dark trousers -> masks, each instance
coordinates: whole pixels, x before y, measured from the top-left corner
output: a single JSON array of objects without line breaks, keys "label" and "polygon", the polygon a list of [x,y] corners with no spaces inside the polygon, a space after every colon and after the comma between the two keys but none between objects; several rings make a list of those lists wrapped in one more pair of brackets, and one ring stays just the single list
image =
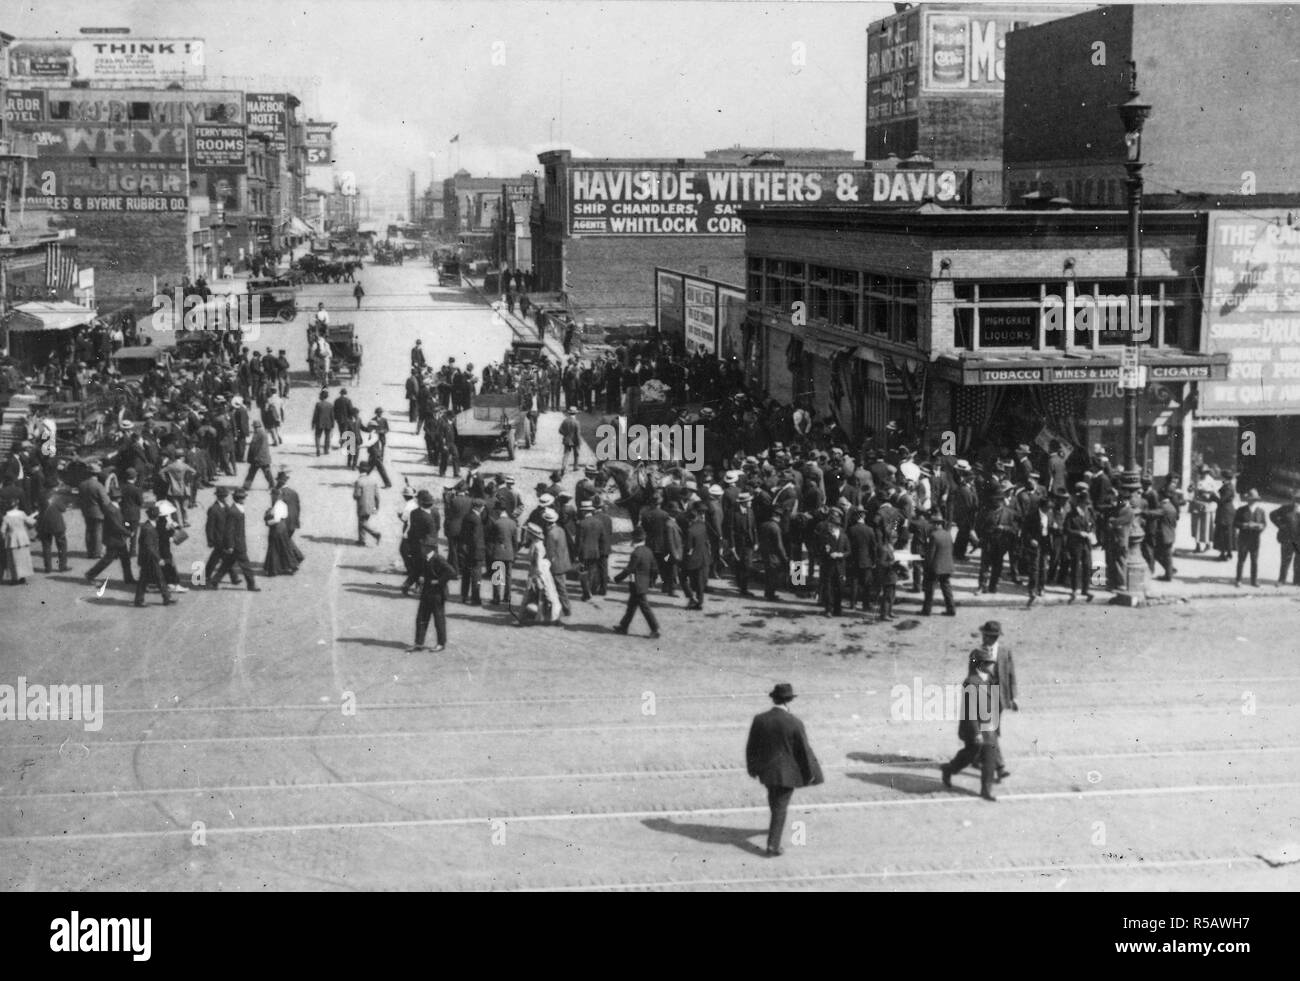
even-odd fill
[{"label": "dark trousers", "polygon": [[246,552],[229,552],[224,554],[213,577],[208,580],[210,587],[215,588],[223,576],[230,572],[237,566],[245,579],[246,587],[250,590],[255,589],[255,577],[248,557]]},{"label": "dark trousers", "polygon": [[[213,548],[205,565],[204,577],[204,583],[217,582],[214,578],[215,571],[220,565],[224,556],[224,552],[221,547]],[[239,585],[241,581],[232,568],[230,575],[232,585]]]},{"label": "dark trousers", "polygon": [[[1281,556],[1281,566],[1278,581],[1279,585],[1285,584],[1289,568],[1293,568],[1293,582],[1300,586],[1300,551],[1295,543],[1285,542],[1280,542]],[[46,564],[48,572],[48,554],[47,552]]]},{"label": "dark trousers", "polygon": [[630,625],[636,611],[640,610],[652,632],[658,632],[659,627],[656,618],[648,600],[648,595],[637,591],[634,585],[629,591],[625,613],[619,625],[621,630],[626,630]]},{"label": "dark trousers", "polygon": [[749,582],[751,554],[749,549],[739,549],[735,552],[737,557],[735,571],[738,590],[743,594],[749,592]]},{"label": "dark trousers", "polygon": [[1070,573],[1070,588],[1072,593],[1080,591],[1087,595],[1091,593],[1092,569],[1092,549],[1085,541],[1084,543],[1067,545],[1067,556]]},{"label": "dark trousers", "polygon": [[1248,556],[1250,561],[1251,582],[1253,586],[1257,583],[1260,542],[1258,535],[1248,537],[1240,533],[1238,540],[1238,548],[1236,572],[1236,582],[1240,584],[1245,563]]},{"label": "dark trousers", "polygon": [[331,439],[332,429],[315,429],[315,444],[316,454],[329,453],[331,449]]},{"label": "dark trousers", "polygon": [[40,536],[42,547],[44,566],[44,572],[51,573],[51,558],[52,546],[56,546],[59,562],[58,570],[62,572],[68,570],[68,548],[66,535],[59,535],[55,536]]},{"label": "dark trousers", "polygon": [[843,577],[838,563],[823,563],[821,571],[822,580],[824,585],[822,603],[824,609],[836,616],[842,615],[843,583]]},{"label": "dark trousers", "polygon": [[608,568],[608,554],[600,557],[595,567],[595,571],[593,585],[593,592],[597,595],[603,596],[607,594],[607,588],[609,579]]},{"label": "dark trousers", "polygon": [[563,454],[561,468],[562,472],[566,468],[568,459],[572,454],[573,462],[573,467],[575,471],[579,469],[579,461],[580,447],[577,445],[569,446],[565,445]]},{"label": "dark trousers", "polygon": [[275,483],[271,473],[269,465],[250,463],[247,475],[244,482],[243,486],[245,490],[251,489],[255,476],[260,472],[265,476],[269,489],[274,489]]},{"label": "dark trousers", "polygon": [[681,572],[681,581],[684,595],[688,602],[702,604],[707,582],[707,566],[694,569],[683,568]]},{"label": "dark trousers", "polygon": [[1153,554],[1155,562],[1159,563],[1163,570],[1166,576],[1172,576],[1173,572],[1173,547],[1172,543],[1169,544],[1157,543],[1153,545]]},{"label": "dark trousers", "polygon": [[777,588],[785,586],[784,579],[788,570],[765,562],[764,569],[764,598],[768,600],[775,600],[777,596]]},{"label": "dark trousers", "polygon": [[772,786],[768,786],[767,790],[769,806],[771,814],[767,844],[768,851],[775,851],[780,848],[789,806],[795,788]]},{"label": "dark trousers", "polygon": [[461,597],[462,602],[471,603],[475,605],[481,605],[481,585],[483,570],[483,564],[479,561],[467,561],[462,568]]},{"label": "dark trousers", "polygon": [[[1000,529],[991,529],[988,534],[988,541],[981,551],[981,560],[979,576],[980,587],[985,588],[990,592],[996,592],[1002,574],[1004,562],[1014,545],[1006,532]],[[1014,576],[1014,567],[1010,571]]]},{"label": "dark trousers", "polygon": [[157,585],[161,594],[163,605],[169,605],[173,602],[170,596],[170,588],[164,578],[160,561],[158,556],[142,554],[140,558],[134,602],[136,606],[144,606],[146,587],[150,584]]},{"label": "dark trousers", "polygon": [[563,613],[566,617],[571,614],[571,605],[568,593],[567,584],[567,573],[556,573],[552,572],[552,577],[558,596]]},{"label": "dark trousers", "polygon": [[130,560],[126,544],[109,543],[106,547],[104,555],[86,572],[86,577],[93,579],[116,560],[120,561],[123,572],[124,581],[132,585],[135,581],[135,577],[131,570]]},{"label": "dark trousers", "polygon": [[964,746],[947,765],[948,771],[952,774],[958,773],[969,765],[978,764],[980,768],[981,784],[981,794],[991,794],[999,755],[997,733],[985,732],[983,744],[976,743],[971,739],[964,740]]},{"label": "dark trousers", "polygon": [[1046,585],[1047,577],[1048,549],[1045,543],[1034,540],[1023,543],[1022,551],[1022,567],[1027,576],[1027,583],[1029,595],[1041,594]]},{"label": "dark trousers", "polygon": [[654,555],[657,568],[656,573],[662,582],[664,592],[670,596],[676,595],[675,588],[676,577],[672,555],[666,553]]},{"label": "dark trousers", "polygon": [[407,590],[419,580],[420,574],[418,570],[417,560],[409,541],[404,538],[399,544],[399,556],[402,560],[406,575],[402,589]]},{"label": "dark trousers", "polygon": [[236,462],[245,462],[247,446],[247,441],[246,437],[241,436],[236,438],[235,449],[235,456]]},{"label": "dark trousers", "polygon": [[972,524],[957,522],[957,532],[954,543],[954,556],[958,559],[964,559],[970,546],[970,539],[972,528]]},{"label": "dark trousers", "polygon": [[881,618],[892,617],[896,591],[896,584],[891,581],[879,583],[879,614]]},{"label": "dark trousers", "polygon": [[391,488],[392,482],[384,466],[382,454],[371,453],[369,456],[369,461],[373,470],[377,472],[383,482],[384,489]]},{"label": "dark trousers", "polygon": [[578,572],[579,583],[583,600],[589,600],[595,592],[595,581],[599,559],[580,560]]},{"label": "dark trousers", "polygon": [[434,622],[436,639],[439,646],[446,646],[447,635],[445,609],[446,597],[443,587],[439,585],[427,586],[422,590],[416,617],[415,646],[424,646],[430,619],[432,616]]},{"label": "dark trousers", "polygon": [[1105,551],[1107,566],[1107,584],[1113,588],[1121,586],[1126,580],[1127,549],[1107,541]]},{"label": "dark trousers", "polygon": [[1063,538],[1059,535],[1052,535],[1049,540],[1048,553],[1047,582],[1056,585],[1066,585],[1069,577],[1069,564],[1066,559]]},{"label": "dark trousers", "polygon": [[439,476],[445,476],[448,464],[452,466],[454,476],[459,477],[460,460],[458,450],[454,444],[449,444],[439,448],[435,455],[436,463],[439,468]]},{"label": "dark trousers", "polygon": [[512,564],[510,560],[501,559],[492,561],[491,583],[492,587],[492,602],[510,605],[512,601]]},{"label": "dark trousers", "polygon": [[850,609],[861,603],[862,610],[867,610],[877,602],[877,590],[874,569],[870,567],[860,567],[853,570],[850,591]]},{"label": "dark trousers", "polygon": [[102,518],[85,517],[85,545],[88,558],[98,559],[101,554],[101,534],[103,522]]},{"label": "dark trousers", "polygon": [[947,611],[955,610],[950,574],[939,575],[928,571],[923,576],[923,594],[922,615],[929,615],[932,611],[933,601],[936,584],[938,584]]}]

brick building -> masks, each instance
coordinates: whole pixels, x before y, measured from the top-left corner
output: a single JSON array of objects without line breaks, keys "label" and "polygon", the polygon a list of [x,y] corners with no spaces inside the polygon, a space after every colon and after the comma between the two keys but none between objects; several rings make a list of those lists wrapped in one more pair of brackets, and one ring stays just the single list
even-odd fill
[{"label": "brick building", "polygon": [[793,166],[772,156],[755,156],[752,165],[686,158],[574,159],[567,149],[541,154],[543,203],[533,209],[532,240],[535,271],[539,291],[564,294],[579,318],[604,326],[653,322],[655,315],[654,268],[660,267],[725,282],[743,282],[746,226],[739,213],[743,206],[780,206],[798,202],[814,209],[844,204],[868,209],[884,205],[931,200],[960,205],[969,199],[969,174],[959,171],[874,172],[864,167]]},{"label": "brick building", "polygon": [[[747,211],[745,364],[753,379],[774,397],[834,415],[852,436],[883,447],[887,425],[894,421],[912,445],[940,446],[949,432],[963,455],[1060,438],[1078,449],[1100,442],[1119,456],[1122,410],[1116,387],[1120,350],[1130,335],[1090,300],[1125,293],[1125,213],[925,207],[889,211],[781,209]],[[1206,214],[1193,212],[1148,212],[1143,227],[1143,288],[1151,337],[1141,350],[1150,381],[1141,403],[1142,457],[1154,473],[1182,472],[1190,462],[1190,435],[1198,382],[1227,377],[1228,356],[1206,353],[1196,275],[1205,260]]]},{"label": "brick building", "polygon": [[1014,32],[1086,9],[1085,5],[1054,5],[922,3],[873,23],[867,28],[867,61],[865,155],[870,162],[922,156],[937,166],[972,170],[972,202],[978,205],[1003,205],[1002,160],[1004,80],[1009,77],[1003,55]]}]

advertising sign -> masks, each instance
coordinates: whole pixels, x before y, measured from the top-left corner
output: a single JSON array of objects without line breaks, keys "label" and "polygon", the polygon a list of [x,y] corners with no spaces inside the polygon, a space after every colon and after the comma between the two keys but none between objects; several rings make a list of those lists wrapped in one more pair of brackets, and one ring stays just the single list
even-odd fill
[{"label": "advertising sign", "polygon": [[243,169],[246,164],[246,135],[244,126],[210,125],[197,125],[191,128],[191,167],[198,169]]},{"label": "advertising sign", "polygon": [[604,169],[578,166],[571,171],[569,230],[575,235],[743,235],[746,227],[737,214],[740,208],[774,204],[799,204],[820,207],[917,203],[930,199],[947,203],[967,202],[970,172],[953,170],[912,170],[904,171],[767,169],[761,168],[636,170],[629,168]]},{"label": "advertising sign", "polygon": [[184,196],[73,195],[53,196],[27,196],[28,207],[41,208],[62,211],[116,213],[185,213],[188,208],[188,197]]},{"label": "advertising sign", "polygon": [[867,124],[880,124],[917,116],[921,65],[920,10],[911,10],[886,20],[868,30],[867,107]]},{"label": "advertising sign", "polygon": [[287,131],[289,116],[288,95],[281,93],[272,94],[260,93],[247,93],[245,97],[245,108],[246,120],[249,131],[267,134],[272,138],[272,146],[278,154],[287,153]]},{"label": "advertising sign", "polygon": [[63,38],[18,40],[8,50],[10,79],[18,82],[31,81],[53,82],[80,80],[107,82],[154,82],[200,78],[205,74],[204,42],[199,39],[131,37],[126,38],[82,39]]},{"label": "advertising sign", "polygon": [[945,93],[1000,94],[1004,87],[1006,35],[1013,29],[1067,17],[1085,8],[1078,6],[1064,6],[1031,11],[978,7],[966,12],[925,10],[921,15],[924,19],[924,50],[921,69],[921,87],[924,92]]},{"label": "advertising sign", "polygon": [[46,111],[46,94],[44,90],[31,90],[7,89],[5,93],[4,116],[8,123],[36,123],[44,120]]},{"label": "advertising sign", "polygon": [[666,336],[685,334],[683,282],[681,275],[656,270],[656,303],[657,325],[660,334]]},{"label": "advertising sign", "polygon": [[67,89],[46,89],[48,104],[46,120],[66,124],[98,123],[122,125],[149,124],[155,125],[240,124],[244,119],[243,95],[236,91],[113,89]]},{"label": "advertising sign", "polygon": [[184,160],[152,160],[145,158],[128,158],[108,157],[91,161],[85,157],[41,158],[34,183],[41,194],[56,197],[75,195],[82,196],[103,195],[184,195],[186,191]]},{"label": "advertising sign", "polygon": [[1248,215],[1237,212],[1212,212],[1209,217],[1205,323],[1208,352],[1228,352],[1231,357],[1227,380],[1202,383],[1200,409],[1206,415],[1276,415],[1300,413],[1300,227],[1291,227],[1286,211],[1261,211]]},{"label": "advertising sign", "polygon": [[332,135],[335,124],[329,123],[307,122],[304,126],[304,142],[307,153],[307,162],[309,166],[329,166],[333,163]]},{"label": "advertising sign", "polygon": [[698,351],[711,355],[716,354],[717,342],[717,288],[711,284],[695,282],[688,279],[684,280],[685,346],[688,355]]},{"label": "advertising sign", "polygon": [[747,313],[746,297],[742,291],[718,287],[718,310],[719,338],[717,355],[721,360],[742,359],[744,354],[744,333],[743,326]]},{"label": "advertising sign", "polygon": [[39,149],[40,157],[76,156],[101,158],[119,156],[184,159],[186,152],[186,128],[182,126],[127,125],[88,124],[63,126],[52,123],[26,129]]}]

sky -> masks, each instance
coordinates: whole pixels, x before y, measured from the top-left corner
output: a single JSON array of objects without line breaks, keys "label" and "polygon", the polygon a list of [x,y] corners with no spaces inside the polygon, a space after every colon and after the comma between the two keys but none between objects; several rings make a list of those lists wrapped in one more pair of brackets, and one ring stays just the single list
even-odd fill
[{"label": "sky", "polygon": [[893,3],[813,2],[776,3],[681,0],[598,2],[594,0],[193,0],[183,3],[172,0],[23,0],[0,13],[0,30],[21,38],[79,36],[80,27],[129,27],[135,37],[196,37],[206,40],[207,75],[295,80],[312,118],[335,122],[335,170],[353,172],[376,212],[404,212],[408,172],[414,170],[419,188],[462,167],[475,175],[512,176],[539,168],[538,152],[567,147],[578,156],[699,156],[706,149],[742,145],[830,147],[864,153],[866,26],[894,11]]}]

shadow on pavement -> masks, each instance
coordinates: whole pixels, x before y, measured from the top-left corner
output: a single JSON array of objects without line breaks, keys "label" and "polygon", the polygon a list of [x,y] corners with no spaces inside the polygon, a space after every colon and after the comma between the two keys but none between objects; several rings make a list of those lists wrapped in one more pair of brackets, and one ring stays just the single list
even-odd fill
[{"label": "shadow on pavement", "polygon": [[650,830],[680,835],[705,844],[730,845],[755,855],[765,856],[765,849],[752,843],[749,839],[767,835],[768,828],[752,830],[697,824],[678,823],[665,818],[645,819],[642,824]]},{"label": "shadow on pavement", "polygon": [[335,639],[336,643],[349,643],[369,647],[375,647],[392,648],[404,650],[410,646],[407,642],[384,640],[373,638],[351,637],[339,637]]},{"label": "shadow on pavement", "polygon": [[857,762],[880,765],[909,764],[933,764],[934,760],[927,757],[915,757],[907,755],[860,752],[847,753],[845,758]]},{"label": "shadow on pavement", "polygon": [[351,546],[356,547],[355,540],[333,536],[301,535],[303,539],[317,543],[345,546]]},{"label": "shadow on pavement", "polygon": [[945,789],[940,778],[902,773],[879,772],[875,773],[846,773],[849,778],[909,794],[931,794]]}]

